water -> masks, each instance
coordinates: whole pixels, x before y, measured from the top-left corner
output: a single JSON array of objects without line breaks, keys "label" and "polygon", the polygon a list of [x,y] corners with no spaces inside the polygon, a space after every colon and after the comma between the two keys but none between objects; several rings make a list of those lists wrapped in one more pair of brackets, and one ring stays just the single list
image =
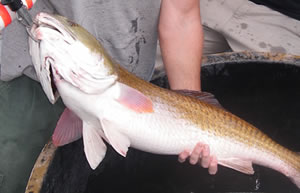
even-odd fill
[{"label": "water", "polygon": [[[177,156],[161,156],[130,149],[126,158],[122,158],[109,147],[107,155],[99,167],[94,171],[90,170],[82,152],[82,140],[58,150],[54,163],[61,164],[63,160],[74,159],[77,169],[68,165],[73,174],[81,177],[76,184],[76,180],[70,181],[69,177],[61,177],[56,182],[72,184],[73,192],[81,192],[80,187],[86,193],[133,193],[137,192],[150,193],[187,193],[210,192],[247,192],[294,193],[299,192],[297,188],[289,179],[277,172],[270,169],[254,165],[255,175],[246,175],[224,167],[220,166],[217,175],[213,176],[209,175],[207,171],[199,166],[192,166],[188,163],[180,164],[177,160]],[[229,64],[219,67],[215,66],[205,67],[202,71],[202,82],[203,90],[213,93],[223,106],[229,111],[239,116],[262,130],[279,143],[295,151],[300,151],[300,104],[298,100],[300,96],[300,69],[294,66],[251,63],[253,64]],[[155,80],[155,83],[166,86],[166,79]],[[68,148],[74,148],[71,154],[72,158],[61,158],[68,155]],[[49,175],[49,179],[54,186],[55,179]],[[60,173],[68,173],[65,169]],[[77,184],[81,184],[79,189]],[[51,192],[49,188],[46,192]]]}]

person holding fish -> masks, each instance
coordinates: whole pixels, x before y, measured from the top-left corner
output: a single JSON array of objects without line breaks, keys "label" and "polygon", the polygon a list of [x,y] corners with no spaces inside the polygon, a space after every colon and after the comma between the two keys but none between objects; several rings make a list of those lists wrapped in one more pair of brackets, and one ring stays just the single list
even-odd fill
[{"label": "person holding fish", "polygon": [[[199,77],[202,45],[202,27],[200,23],[199,0],[193,0],[186,1],[176,0],[150,1],[147,0],[111,1],[94,0],[83,1],[38,0],[30,12],[33,16],[42,11],[63,15],[80,24],[94,35],[100,41],[116,62],[120,63],[123,67],[145,80],[150,80],[153,72],[158,27],[166,65],[170,64],[179,66],[174,70],[181,69],[181,73],[174,81],[170,80],[172,89],[177,89],[201,90]],[[1,43],[2,51],[1,64],[0,78],[4,81],[10,81],[24,74],[38,81],[38,79],[33,69],[30,55],[29,55],[27,34],[23,26],[17,22],[13,22],[3,30]],[[199,163],[203,167],[208,168],[210,174],[215,174],[217,171],[217,161],[215,157],[210,155],[209,147],[203,143],[199,142],[194,149],[187,149],[179,154],[179,161],[182,162],[189,158],[191,164]],[[48,133],[44,135],[44,141],[40,142],[40,148],[46,142]],[[22,83],[18,86],[19,91],[26,90]],[[172,84],[178,80],[183,84],[180,85]],[[53,117],[57,116],[57,111],[51,112]],[[48,120],[49,116],[39,118],[42,120]],[[2,179],[9,180],[9,176],[3,176]],[[49,112],[49,107],[45,107],[44,110]],[[12,84],[3,82],[4,86]],[[191,79],[184,79],[187,75]],[[10,99],[6,102],[9,104],[12,100]],[[22,96],[25,102],[26,95]],[[197,82],[197,84],[190,84],[193,82]],[[12,12],[8,11],[11,17]]]},{"label": "person holding fish", "polygon": [[[239,52],[248,50],[249,51],[280,53],[299,55],[300,51],[300,43],[299,39],[300,31],[300,1],[296,0],[288,0],[284,1],[280,0],[241,0],[237,1],[227,0],[218,1],[204,0],[200,0],[201,16],[204,34],[203,55],[220,53],[232,51]],[[162,66],[161,54],[158,47],[156,66]]]}]

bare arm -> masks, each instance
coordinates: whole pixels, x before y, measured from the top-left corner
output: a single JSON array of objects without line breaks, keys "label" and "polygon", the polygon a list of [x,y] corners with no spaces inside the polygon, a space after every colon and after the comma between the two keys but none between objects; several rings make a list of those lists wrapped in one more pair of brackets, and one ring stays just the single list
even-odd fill
[{"label": "bare arm", "polygon": [[[175,90],[184,89],[201,91],[201,81],[200,77],[203,40],[203,33],[200,16],[200,9],[199,0],[162,0],[159,25],[159,37],[162,56],[171,88]],[[199,163],[202,167],[207,168],[210,174],[215,174],[217,171],[217,160],[215,156],[211,156],[207,145],[200,143],[199,142],[192,151],[186,150],[180,153],[179,157],[179,161],[184,162],[188,157],[191,164]]]},{"label": "bare arm", "polygon": [[203,42],[203,34],[200,16],[199,0],[162,0],[159,25],[159,35],[161,50],[168,78],[170,83],[171,89],[178,89],[201,90],[200,73]]}]

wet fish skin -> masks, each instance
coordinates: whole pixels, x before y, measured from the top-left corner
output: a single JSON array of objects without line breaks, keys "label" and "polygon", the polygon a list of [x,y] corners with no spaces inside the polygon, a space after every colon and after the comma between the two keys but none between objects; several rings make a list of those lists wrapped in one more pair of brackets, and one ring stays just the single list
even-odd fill
[{"label": "wet fish skin", "polygon": [[[56,87],[66,106],[82,120],[82,131],[86,156],[92,168],[96,168],[105,155],[106,147],[102,140],[103,139],[110,143],[117,152],[125,157],[129,146],[148,152],[162,154],[177,154],[186,149],[191,149],[200,141],[209,145],[212,155],[216,155],[219,164],[247,174],[254,174],[252,163],[257,164],[277,170],[288,177],[300,188],[300,159],[299,155],[285,148],[274,141],[254,126],[225,110],[201,100],[179,94],[156,86],[140,79],[112,61],[105,51],[95,38],[78,25],[64,18],[41,13],[37,16],[36,21],[40,25],[35,27],[31,30],[41,42],[38,46],[34,41],[30,43],[32,56],[37,73],[41,80],[45,92],[51,102],[55,102],[54,97],[59,95],[53,90],[51,83],[54,79]],[[67,129],[56,128],[62,137],[54,140],[59,145],[72,141]],[[78,139],[81,134],[79,129],[76,134]]]}]

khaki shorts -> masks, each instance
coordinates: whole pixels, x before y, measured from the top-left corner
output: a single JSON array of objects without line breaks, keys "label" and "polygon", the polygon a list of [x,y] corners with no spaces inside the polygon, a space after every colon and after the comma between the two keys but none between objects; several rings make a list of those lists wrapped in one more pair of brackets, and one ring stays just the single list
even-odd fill
[{"label": "khaki shorts", "polygon": [[[300,55],[300,21],[296,20],[271,9],[265,6],[255,4],[247,0],[200,0],[201,13],[201,17],[204,33],[204,43],[203,54],[211,54],[229,51],[244,51],[246,50],[262,52],[272,52],[287,53],[296,55]],[[159,47],[157,50],[156,70],[154,75],[158,75],[158,71],[164,68]]]},{"label": "khaki shorts", "polygon": [[230,50],[235,51],[241,51],[248,50],[266,52],[274,52],[287,53],[296,55],[300,55],[300,21],[296,20],[271,9],[265,6],[255,4],[247,0],[221,0],[217,1],[207,0],[200,0],[201,13],[201,17],[204,28],[204,54],[209,54],[223,52]]}]

